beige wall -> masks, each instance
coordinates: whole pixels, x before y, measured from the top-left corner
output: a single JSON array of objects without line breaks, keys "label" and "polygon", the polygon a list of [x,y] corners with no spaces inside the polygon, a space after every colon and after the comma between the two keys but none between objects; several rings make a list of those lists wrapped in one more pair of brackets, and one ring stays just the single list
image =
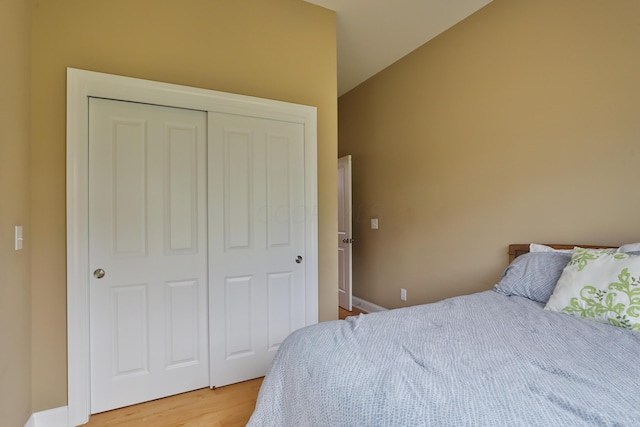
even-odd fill
[{"label": "beige wall", "polygon": [[33,276],[33,410],[37,411],[65,405],[67,401],[66,390],[65,167],[65,147],[66,67],[71,67],[318,106],[318,125],[320,320],[337,319],[337,259],[335,249],[336,217],[337,100],[335,34],[335,13],[297,0],[108,0],[96,1],[76,0],[35,0],[33,14],[32,140]]},{"label": "beige wall", "polygon": [[[30,3],[23,0],[1,0],[0,5],[0,252],[0,338],[2,342],[0,352],[0,424],[10,426],[23,426],[31,413],[31,313],[29,273],[29,258],[31,230],[29,220],[29,110],[30,36]],[[25,239],[23,251],[14,251],[14,229],[15,225],[22,225]]]},{"label": "beige wall", "polygon": [[[507,244],[534,242],[613,244],[640,241],[638,168],[640,159],[640,5],[637,0],[497,0],[339,99],[339,155],[352,154],[354,173],[354,295],[383,306],[396,307],[435,301],[445,297],[488,289],[496,282],[507,261]],[[380,218],[379,231],[368,228],[371,217]],[[400,287],[408,288],[408,303],[400,301]]]}]

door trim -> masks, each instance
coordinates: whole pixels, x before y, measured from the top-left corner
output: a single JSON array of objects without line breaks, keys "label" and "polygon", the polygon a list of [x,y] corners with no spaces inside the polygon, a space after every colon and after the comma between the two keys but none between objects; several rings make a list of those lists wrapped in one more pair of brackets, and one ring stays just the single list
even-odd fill
[{"label": "door trim", "polygon": [[306,290],[305,301],[306,325],[318,322],[318,240],[317,189],[317,111],[315,107],[152,81],[68,68],[67,73],[67,151],[66,155],[67,263],[67,334],[68,368],[68,413],[69,425],[79,425],[88,422],[90,414],[90,366],[89,295],[87,283],[89,279],[88,196],[88,98],[95,97],[154,104],[163,106],[219,112],[301,123],[304,127],[305,149],[305,204],[311,209],[306,214],[305,236]]},{"label": "door trim", "polygon": [[[347,273],[345,278],[347,291],[342,294],[346,294],[346,304],[342,304],[343,296],[338,288],[339,298],[339,306],[349,311],[352,311],[353,294],[352,290],[353,284],[352,264],[353,252],[353,245],[352,204],[352,155],[348,155],[338,158],[338,172],[342,166],[346,173],[345,179],[342,183],[342,188],[338,188],[338,194],[346,194],[345,200],[343,200],[343,212],[338,213],[346,218],[346,223],[344,227],[346,234],[345,238],[350,239],[345,245],[346,266],[342,267],[347,269]],[[341,271],[339,281],[343,279],[343,271]],[[340,249],[340,242],[338,242],[338,249]]]}]

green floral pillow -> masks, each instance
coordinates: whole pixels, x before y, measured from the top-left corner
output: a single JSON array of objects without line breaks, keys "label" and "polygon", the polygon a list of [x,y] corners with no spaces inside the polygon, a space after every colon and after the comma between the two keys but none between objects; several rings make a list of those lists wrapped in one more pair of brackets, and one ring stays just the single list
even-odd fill
[{"label": "green floral pillow", "polygon": [[544,309],[548,310],[562,312],[633,330],[640,331],[640,256],[617,252],[610,250],[575,248],[571,260],[562,272],[554,291]]}]

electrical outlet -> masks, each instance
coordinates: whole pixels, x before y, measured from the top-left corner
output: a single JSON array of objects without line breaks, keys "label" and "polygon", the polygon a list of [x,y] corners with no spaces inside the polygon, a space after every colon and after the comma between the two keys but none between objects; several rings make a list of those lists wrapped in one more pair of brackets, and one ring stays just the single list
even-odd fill
[{"label": "electrical outlet", "polygon": [[407,290],[405,288],[401,288],[401,295],[400,297],[402,301],[407,301]]}]

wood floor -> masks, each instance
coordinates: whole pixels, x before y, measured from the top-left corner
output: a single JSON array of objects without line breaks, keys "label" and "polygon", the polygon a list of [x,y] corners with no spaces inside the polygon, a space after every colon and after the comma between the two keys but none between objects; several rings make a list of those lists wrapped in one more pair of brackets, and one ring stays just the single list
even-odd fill
[{"label": "wood floor", "polygon": [[150,426],[156,427],[199,426],[219,427],[224,426],[245,426],[256,404],[256,399],[262,383],[262,377],[254,380],[215,389],[205,388],[177,395],[93,415],[85,426],[94,427],[120,426],[125,427]]},{"label": "wood floor", "polygon": [[199,426],[219,427],[224,426],[245,426],[253,411],[260,386],[262,382],[262,377],[254,380],[219,388],[213,390],[206,388],[170,397],[93,415],[85,426],[94,427],[120,426],[125,427],[150,426],[156,427]]},{"label": "wood floor", "polygon": [[[109,427],[113,426],[130,427],[148,426],[159,427],[198,427],[202,426],[217,427],[245,426],[254,410],[259,389],[262,383],[262,378],[211,390],[207,388],[115,410],[93,415],[88,423],[83,426],[90,427]],[[339,308],[339,318],[344,319],[348,316],[357,315],[364,312],[354,307],[352,312]]]},{"label": "wood floor", "polygon": [[339,307],[339,319],[344,320],[346,317],[351,316],[358,315],[362,313],[366,313],[366,312],[359,309],[354,306],[352,306],[352,311],[348,311],[344,309],[341,307]]}]

